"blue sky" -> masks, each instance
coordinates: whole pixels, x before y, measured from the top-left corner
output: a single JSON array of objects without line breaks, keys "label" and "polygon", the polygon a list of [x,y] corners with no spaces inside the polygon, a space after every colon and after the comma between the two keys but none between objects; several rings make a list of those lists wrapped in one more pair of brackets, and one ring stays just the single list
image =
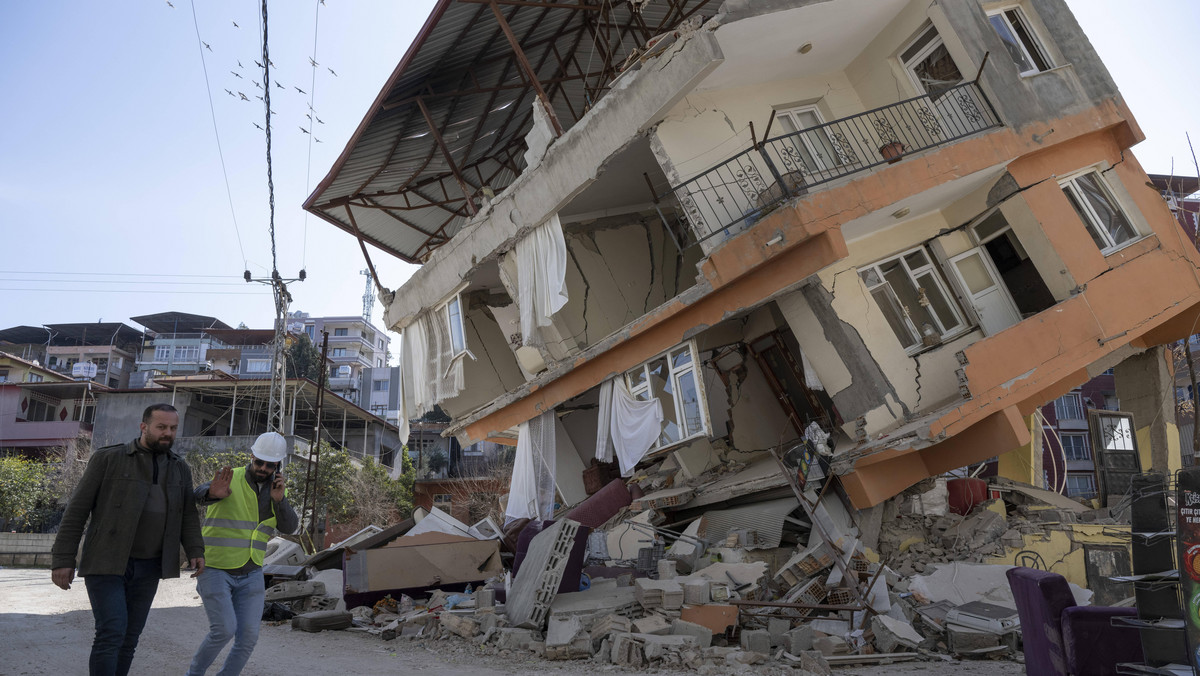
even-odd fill
[{"label": "blue sky", "polygon": [[[203,0],[194,4],[186,0],[105,3],[68,0],[61,2],[6,2],[0,9],[0,203],[0,235],[5,243],[0,270],[0,326],[105,320],[129,322],[129,316],[172,310],[213,315],[232,325],[268,326],[274,311],[267,287],[242,283],[244,268],[261,277],[270,271],[265,156],[260,95],[258,2],[243,0]],[[292,285],[296,308],[317,315],[359,314],[365,281],[362,256],[353,237],[304,213],[299,205],[331,166],[427,16],[433,0],[326,0],[326,6],[311,2],[273,3],[270,9],[271,76],[288,89],[271,89],[277,252],[281,274],[292,276],[305,266],[309,280]],[[1176,173],[1194,174],[1183,133],[1190,130],[1200,144],[1195,87],[1188,85],[1195,36],[1200,35],[1200,3],[1189,0],[1067,0],[1114,77],[1148,139],[1133,150],[1148,172],[1167,173],[1174,156]],[[398,288],[414,268],[374,249],[371,254],[386,287]],[[323,124],[312,123],[312,138],[301,131],[310,100]],[[217,148],[209,90],[225,163],[224,174]],[[196,28],[211,50],[198,45]]]}]

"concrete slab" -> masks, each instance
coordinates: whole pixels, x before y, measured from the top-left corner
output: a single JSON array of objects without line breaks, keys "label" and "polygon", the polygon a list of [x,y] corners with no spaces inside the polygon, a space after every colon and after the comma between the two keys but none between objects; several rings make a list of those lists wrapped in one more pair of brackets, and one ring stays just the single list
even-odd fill
[{"label": "concrete slab", "polygon": [[579,524],[569,519],[563,519],[546,528],[531,541],[527,555],[506,599],[506,613],[508,621],[514,626],[541,629],[547,619],[571,551]]}]

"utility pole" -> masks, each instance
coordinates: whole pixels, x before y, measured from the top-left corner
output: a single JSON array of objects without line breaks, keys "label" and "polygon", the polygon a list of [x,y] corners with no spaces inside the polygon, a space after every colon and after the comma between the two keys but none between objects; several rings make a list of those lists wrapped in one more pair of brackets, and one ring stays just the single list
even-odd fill
[{"label": "utility pole", "polygon": [[275,307],[275,329],[272,341],[271,380],[269,393],[267,430],[284,433],[283,418],[283,402],[286,383],[285,349],[286,345],[288,310],[292,297],[287,288],[287,283],[306,280],[306,272],[302,269],[297,278],[289,279],[282,278],[277,270],[273,270],[270,278],[252,278],[249,269],[244,272],[245,282],[256,282],[271,285]]}]

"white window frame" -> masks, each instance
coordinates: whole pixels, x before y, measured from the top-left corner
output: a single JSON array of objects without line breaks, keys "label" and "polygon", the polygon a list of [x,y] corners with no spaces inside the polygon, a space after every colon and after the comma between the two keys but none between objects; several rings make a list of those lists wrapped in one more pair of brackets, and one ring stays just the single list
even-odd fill
[{"label": "white window frame", "polygon": [[437,493],[432,496],[432,503],[435,505],[452,504],[453,500],[452,494],[446,493]]},{"label": "white window frame", "polygon": [[377,392],[389,392],[390,382],[391,381],[384,379],[380,380],[372,380],[372,391]]},{"label": "white window frame", "polygon": [[[1100,171],[1095,168],[1089,168],[1059,180],[1060,187],[1083,222],[1088,233],[1100,249],[1102,254],[1107,255],[1139,239],[1141,235],[1134,221],[1118,199]],[[1129,238],[1117,242],[1112,236],[1087,198],[1079,184],[1079,180],[1086,176],[1092,176],[1109,204],[1124,220],[1130,231]]]},{"label": "white window frame", "polygon": [[[945,43],[935,25],[927,23],[918,31],[916,35],[899,50],[898,59],[918,95],[928,95],[931,101],[935,101],[943,95],[946,89],[932,94],[916,73],[916,66],[920,64],[927,58],[939,47],[944,47]],[[904,55],[932,31],[934,36],[917,51],[905,60]],[[961,79],[955,86],[965,81],[965,76],[958,67]],[[954,55],[950,55],[952,60]]]},{"label": "white window frame", "polygon": [[346,348],[332,348],[330,356],[333,357],[344,357],[348,356],[347,353]]},{"label": "white window frame", "polygon": [[[871,264],[858,267],[860,277],[869,294],[878,289],[884,289],[890,299],[900,310],[900,316],[909,331],[912,344],[906,345],[903,338],[897,334],[897,338],[909,354],[919,352],[924,348],[922,327],[917,326],[909,314],[905,312],[898,296],[885,277],[882,266],[895,261],[899,261],[902,269],[907,275],[914,288],[922,289],[918,279],[922,274],[929,274],[953,316],[956,324],[943,326],[943,321],[933,309],[928,312],[936,324],[934,328],[942,342],[969,329],[955,295],[951,293],[944,279],[936,259],[925,246],[917,246]],[[915,268],[910,267],[907,258],[915,252],[921,252],[926,257],[926,264]],[[872,284],[866,276],[871,271],[881,281]]]},{"label": "white window frame", "polygon": [[[669,371],[667,380],[670,384],[674,410],[669,412],[664,404],[664,415],[674,413],[674,423],[679,434],[678,438],[673,439],[667,436],[668,425],[664,425],[659,437],[648,451],[653,452],[680,445],[709,434],[710,426],[706,394],[695,340],[679,344],[631,369],[624,374],[625,384],[636,399],[648,400],[654,395],[651,389],[650,366],[659,359],[665,359]],[[697,429],[693,430],[687,421],[685,413],[684,399],[681,395],[683,378],[690,373],[692,381],[697,394],[697,404],[700,415]],[[675,365],[676,358],[686,352],[691,356],[686,364]],[[633,376],[640,371],[642,376],[641,382],[635,384]]]},{"label": "white window frame", "polygon": [[[785,117],[789,118],[790,122],[798,131],[789,133],[797,136],[812,159],[814,166],[804,168],[807,172],[820,173],[848,164],[848,160],[837,153],[837,147],[829,133],[828,127],[822,127],[819,131],[811,133],[823,133],[828,143],[828,148],[816,148],[809,135],[803,132],[813,129],[800,123],[799,114],[810,113],[817,119],[818,126],[824,125],[825,121],[818,106],[814,104],[810,104],[775,111],[775,118]],[[831,150],[832,156],[825,161],[821,161],[821,154]]]},{"label": "white window frame", "polygon": [[40,374],[29,373],[28,376],[27,382],[34,383],[39,383],[44,381],[44,376]]},{"label": "white window frame", "polygon": [[[170,345],[156,345],[154,349],[154,362],[167,362],[171,361],[173,347]],[[56,356],[54,359],[57,360]]]},{"label": "white window frame", "polygon": [[[1081,395],[1079,392],[1071,392],[1063,395],[1054,401],[1055,416],[1058,421],[1071,420],[1086,420],[1086,415],[1083,406]],[[1074,411],[1078,411],[1078,415],[1073,415]]]},{"label": "white window frame", "polygon": [[[999,29],[992,20],[997,19],[1001,21],[1021,51],[1025,60],[1032,68],[1020,71],[1020,76],[1027,76],[1050,70],[1056,66],[1045,46],[1045,42],[1037,32],[1021,7],[1017,5],[1010,5],[987,12],[989,21],[1001,40],[1007,44],[1007,40],[999,33]],[[1017,29],[1018,23],[1024,31],[1025,35],[1032,44],[1028,44]],[[1021,64],[1014,61],[1015,65],[1020,68]],[[1038,65],[1039,58],[1044,68]]]},{"label": "white window frame", "polygon": [[[1091,460],[1091,455],[1088,440],[1088,435],[1085,433],[1065,433],[1059,432],[1060,438],[1064,455],[1067,461],[1086,461]],[[1069,445],[1067,441],[1069,439],[1073,440]]]},{"label": "white window frame", "polygon": [[269,373],[271,361],[270,359],[248,359],[245,371],[245,373]]},{"label": "white window frame", "polygon": [[[456,292],[444,303],[438,308],[438,312],[446,323],[451,349],[451,361],[460,357],[468,352],[465,328],[465,314],[462,306],[461,293]],[[456,338],[456,323],[458,333]],[[457,313],[457,323],[455,315]]]},{"label": "white window frame", "polygon": [[333,335],[335,337],[347,337],[349,336],[348,332],[348,328],[335,328]]},{"label": "white window frame", "polygon": [[200,359],[201,353],[199,345],[176,345],[174,348],[174,363],[197,363]]}]

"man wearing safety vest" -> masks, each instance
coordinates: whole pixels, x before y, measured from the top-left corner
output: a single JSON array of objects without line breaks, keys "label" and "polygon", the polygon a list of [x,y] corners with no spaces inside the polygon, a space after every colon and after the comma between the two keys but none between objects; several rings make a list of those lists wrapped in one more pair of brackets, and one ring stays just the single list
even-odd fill
[{"label": "man wearing safety vest", "polygon": [[252,459],[247,466],[236,469],[225,467],[218,471],[212,481],[195,488],[195,500],[208,508],[201,528],[205,546],[206,568],[199,576],[197,588],[209,620],[210,629],[193,658],[187,676],[203,676],[231,637],[234,643],[218,676],[235,676],[241,672],[257,642],[264,603],[265,586],[262,568],[268,541],[276,531],[292,534],[298,526],[298,517],[286,498],[284,476],[278,472],[287,455],[287,441],[277,432],[268,432],[259,436],[251,447]]}]

